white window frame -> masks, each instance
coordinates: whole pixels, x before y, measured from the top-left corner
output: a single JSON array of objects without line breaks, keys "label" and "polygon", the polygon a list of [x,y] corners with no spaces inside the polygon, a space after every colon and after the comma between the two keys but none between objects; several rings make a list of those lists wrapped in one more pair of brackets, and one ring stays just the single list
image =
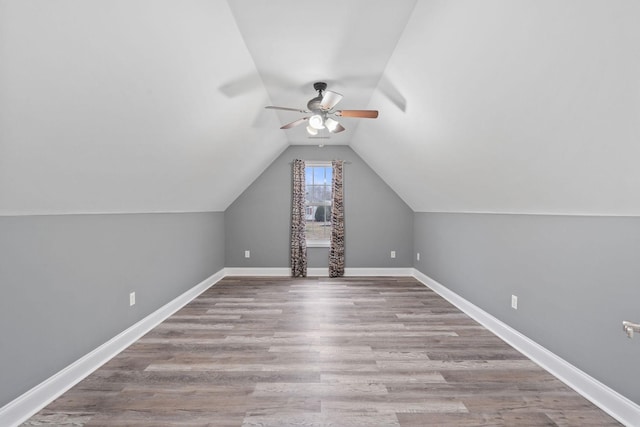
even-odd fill
[{"label": "white window frame", "polygon": [[[306,247],[330,247],[330,239],[313,240],[306,238]],[[332,161],[305,161],[305,176],[306,174],[306,167],[332,167]],[[305,202],[305,214],[307,206]],[[307,184],[305,181],[305,191]]]}]

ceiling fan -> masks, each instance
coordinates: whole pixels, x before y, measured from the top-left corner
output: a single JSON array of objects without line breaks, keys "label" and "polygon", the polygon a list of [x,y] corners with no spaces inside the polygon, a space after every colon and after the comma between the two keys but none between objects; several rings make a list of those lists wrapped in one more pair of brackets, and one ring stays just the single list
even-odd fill
[{"label": "ceiling fan", "polygon": [[339,122],[329,116],[361,118],[378,118],[378,110],[332,110],[344,96],[340,94],[326,89],[328,84],[321,82],[316,82],[313,86],[316,91],[318,91],[318,95],[307,102],[307,110],[293,108],[273,106],[266,106],[265,109],[274,109],[279,110],[294,111],[310,115],[299,119],[290,123],[283,125],[280,129],[289,129],[308,121],[307,132],[313,136],[317,135],[319,131],[326,128],[330,133],[338,133],[346,130]]}]

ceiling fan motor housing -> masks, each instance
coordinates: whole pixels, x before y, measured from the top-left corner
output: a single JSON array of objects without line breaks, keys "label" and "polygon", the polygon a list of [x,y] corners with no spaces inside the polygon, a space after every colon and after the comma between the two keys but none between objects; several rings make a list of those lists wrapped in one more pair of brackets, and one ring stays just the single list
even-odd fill
[{"label": "ceiling fan motor housing", "polygon": [[323,94],[322,92],[326,90],[327,86],[326,82],[316,82],[313,86],[315,90],[319,92],[318,96],[313,98],[308,102],[307,107],[309,111],[317,112],[321,110],[320,105],[323,98]]},{"label": "ceiling fan motor housing", "polygon": [[321,110],[320,105],[322,100],[322,96],[318,96],[318,97],[313,98],[308,102],[307,106],[308,110],[312,111],[313,112],[317,112]]},{"label": "ceiling fan motor housing", "polygon": [[315,82],[313,86],[316,91],[320,91],[321,92],[327,89],[327,84],[324,82]]}]

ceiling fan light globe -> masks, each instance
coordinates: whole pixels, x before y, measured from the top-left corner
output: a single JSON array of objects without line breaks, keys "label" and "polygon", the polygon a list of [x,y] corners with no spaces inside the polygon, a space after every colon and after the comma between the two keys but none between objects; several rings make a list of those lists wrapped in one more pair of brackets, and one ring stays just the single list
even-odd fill
[{"label": "ceiling fan light globe", "polygon": [[314,136],[318,134],[318,130],[313,128],[314,127],[308,126],[306,127],[307,131],[310,135]]},{"label": "ceiling fan light globe", "polygon": [[324,123],[322,116],[318,114],[314,114],[316,115],[312,115],[309,119],[309,126],[317,130],[324,129]]},{"label": "ceiling fan light globe", "polygon": [[331,110],[343,97],[342,95],[336,92],[331,91],[327,90],[324,94],[321,102],[320,103],[320,108],[324,110]]},{"label": "ceiling fan light globe", "polygon": [[339,124],[340,123],[331,118],[327,118],[325,121],[325,125],[330,132],[335,132]]}]

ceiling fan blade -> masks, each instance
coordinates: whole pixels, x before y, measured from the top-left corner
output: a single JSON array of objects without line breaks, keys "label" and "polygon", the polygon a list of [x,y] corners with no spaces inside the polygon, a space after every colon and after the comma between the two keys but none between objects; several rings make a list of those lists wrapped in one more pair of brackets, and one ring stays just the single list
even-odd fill
[{"label": "ceiling fan blade", "polygon": [[265,109],[272,109],[289,111],[293,111],[303,113],[309,113],[309,111],[296,108],[292,108],[275,106],[266,106]]},{"label": "ceiling fan blade", "polygon": [[344,127],[339,123],[335,126],[334,130],[330,130],[331,133],[338,133],[343,131],[347,129]]},{"label": "ceiling fan blade", "polygon": [[325,90],[324,94],[320,104],[320,108],[324,110],[331,110],[334,106],[338,104],[343,97],[344,96],[338,93],[329,90]]},{"label": "ceiling fan blade", "polygon": [[365,118],[378,118],[378,110],[339,110],[334,113],[338,116],[346,117]]},{"label": "ceiling fan blade", "polygon": [[308,117],[304,117],[295,121],[282,126],[280,129],[289,129],[293,127],[297,126],[301,124],[309,119]]}]

